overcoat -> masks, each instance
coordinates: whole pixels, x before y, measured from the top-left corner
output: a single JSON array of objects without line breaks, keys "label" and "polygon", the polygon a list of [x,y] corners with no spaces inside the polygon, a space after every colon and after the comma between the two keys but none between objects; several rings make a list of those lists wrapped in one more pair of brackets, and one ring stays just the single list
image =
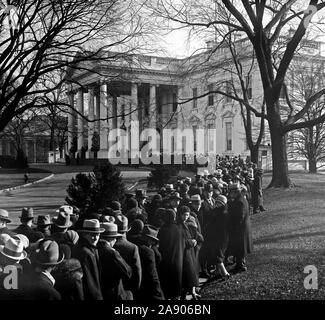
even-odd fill
[{"label": "overcoat", "polygon": [[82,236],[79,240],[77,245],[72,248],[72,257],[79,260],[83,270],[83,287],[85,300],[103,300],[101,289],[101,281],[99,263],[99,259],[98,252],[97,248],[88,243]]},{"label": "overcoat", "polygon": [[127,298],[122,282],[122,278],[127,281],[131,278],[132,272],[131,268],[125,261],[121,256],[118,251],[114,249],[109,245],[107,241],[100,239],[98,245],[98,250],[100,262],[101,272],[101,284],[103,296],[103,300],[109,300],[115,302],[128,299]]},{"label": "overcoat", "polygon": [[256,175],[253,182],[252,191],[252,203],[254,208],[258,208],[259,206],[263,206],[263,201],[262,182],[262,177],[258,175]]},{"label": "overcoat", "polygon": [[183,258],[185,247],[185,240],[179,227],[176,222],[172,222],[163,225],[158,233],[159,243],[159,249],[163,258],[159,267],[159,272],[161,283],[162,289],[165,295],[166,299],[181,296],[182,282]]},{"label": "overcoat", "polygon": [[199,281],[197,272],[196,268],[194,246],[192,240],[192,236],[188,227],[185,223],[179,221],[178,224],[182,234],[183,240],[185,242],[185,246],[183,256],[182,282],[182,288],[187,289],[194,287],[199,285]]},{"label": "overcoat", "polygon": [[228,202],[229,220],[228,228],[229,232],[229,245],[228,247],[229,255],[233,255],[236,257],[245,257],[247,254],[252,252],[251,224],[250,222],[249,209],[247,200],[241,195],[233,201]]},{"label": "overcoat", "polygon": [[206,238],[205,238],[207,249],[208,260],[208,264],[213,265],[217,263],[222,263],[224,259],[224,255],[227,248],[228,242],[228,214],[227,209],[224,205],[223,207],[217,208],[217,207],[212,210],[211,219],[210,224],[208,225]]},{"label": "overcoat", "polygon": [[133,298],[133,295],[140,287],[142,276],[142,270],[138,247],[133,243],[129,241],[123,236],[116,241],[114,248],[119,252],[122,257],[131,268],[132,270],[132,275],[129,280],[123,279],[123,285],[126,292],[129,300]]}]

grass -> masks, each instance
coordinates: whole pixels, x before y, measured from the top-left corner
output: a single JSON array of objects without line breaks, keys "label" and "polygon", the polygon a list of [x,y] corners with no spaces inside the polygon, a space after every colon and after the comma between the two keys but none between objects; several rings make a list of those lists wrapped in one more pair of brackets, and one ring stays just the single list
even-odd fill
[{"label": "grass", "polygon": [[[265,206],[268,210],[267,212],[251,216],[254,244],[254,251],[247,259],[248,271],[234,275],[227,281],[223,282],[213,281],[205,285],[202,290],[202,299],[210,300],[223,299],[323,299],[325,292],[325,232],[324,207],[325,175],[294,173],[291,177],[295,187],[287,190],[268,189],[264,191]],[[318,290],[306,290],[303,285],[305,277],[304,268],[309,265],[315,265],[318,271]],[[264,180],[265,187],[271,179],[268,175]]]},{"label": "grass", "polygon": [[20,169],[14,169],[0,168],[0,190],[25,184],[24,177],[24,173],[27,172],[29,176],[29,182],[33,182],[40,179],[45,178],[45,177],[50,175],[51,172],[50,172],[46,170],[36,168]]}]

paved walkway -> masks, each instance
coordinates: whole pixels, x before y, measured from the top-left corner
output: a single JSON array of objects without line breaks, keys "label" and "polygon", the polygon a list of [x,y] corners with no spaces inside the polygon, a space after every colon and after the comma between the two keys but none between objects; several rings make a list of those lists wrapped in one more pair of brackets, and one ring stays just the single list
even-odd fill
[{"label": "paved walkway", "polygon": [[[62,174],[55,174],[54,177],[41,183],[17,190],[0,194],[0,207],[9,211],[10,216],[13,221],[9,227],[19,224],[19,218],[22,207],[33,207],[35,215],[44,214],[54,214],[56,208],[60,205],[64,204],[64,199],[66,195],[66,189],[72,178],[77,173],[66,173]],[[138,180],[145,178],[148,174],[148,172],[132,171],[126,171],[122,173],[127,185],[133,181],[133,183]]]}]

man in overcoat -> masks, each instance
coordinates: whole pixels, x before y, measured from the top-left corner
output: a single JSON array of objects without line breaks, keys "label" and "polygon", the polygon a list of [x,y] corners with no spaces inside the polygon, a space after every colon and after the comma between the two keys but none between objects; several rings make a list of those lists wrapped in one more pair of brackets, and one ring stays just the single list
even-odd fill
[{"label": "man in overcoat", "polygon": [[99,261],[99,257],[98,253],[97,244],[99,240],[100,233],[104,232],[104,228],[100,228],[100,224],[98,220],[94,219],[86,219],[83,223],[82,229],[79,230],[80,236],[79,240],[76,246],[72,247],[72,257],[77,259],[80,261],[83,271],[83,282],[84,296],[85,300],[103,300],[101,288],[100,266]]},{"label": "man in overcoat", "polygon": [[245,258],[247,254],[251,253],[252,249],[251,228],[248,203],[244,196],[242,195],[239,183],[229,185],[229,200],[228,204],[229,218],[229,244],[228,248],[229,254],[234,256],[236,263],[234,270],[236,272],[247,271],[246,262]]}]

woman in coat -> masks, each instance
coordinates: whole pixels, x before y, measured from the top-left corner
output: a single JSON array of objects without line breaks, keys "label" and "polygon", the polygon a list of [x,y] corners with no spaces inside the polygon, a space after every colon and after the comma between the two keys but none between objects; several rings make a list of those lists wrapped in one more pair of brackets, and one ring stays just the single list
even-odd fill
[{"label": "woman in coat", "polygon": [[207,228],[207,234],[206,239],[208,255],[208,265],[216,265],[216,275],[219,275],[223,278],[228,278],[229,274],[224,266],[225,252],[227,248],[228,242],[228,222],[227,203],[227,199],[224,195],[219,195],[216,199],[216,206],[213,210],[211,215],[211,219],[210,223]]},{"label": "woman in coat", "polygon": [[176,215],[175,210],[167,209],[164,216],[164,223],[158,233],[159,245],[159,250],[162,257],[162,261],[159,267],[159,273],[162,289],[167,300],[168,299],[174,299],[179,300],[181,296],[182,282],[183,257],[185,246],[184,238],[180,229],[176,222]]},{"label": "woman in coat", "polygon": [[177,222],[182,234],[183,240],[185,242],[185,246],[183,254],[182,282],[182,298],[185,298],[187,292],[191,292],[193,299],[197,299],[201,296],[196,292],[196,289],[199,285],[199,280],[196,268],[195,259],[195,253],[194,249],[197,244],[197,240],[193,238],[186,222],[190,216],[190,209],[186,206],[182,206],[178,208],[177,217]]}]

